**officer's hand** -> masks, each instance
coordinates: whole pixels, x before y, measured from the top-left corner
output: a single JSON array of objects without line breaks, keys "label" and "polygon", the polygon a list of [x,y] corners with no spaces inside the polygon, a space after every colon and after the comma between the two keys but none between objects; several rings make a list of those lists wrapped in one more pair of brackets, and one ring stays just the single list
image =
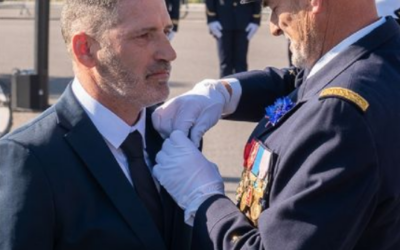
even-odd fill
[{"label": "officer's hand", "polygon": [[213,21],[214,22],[210,22],[208,25],[210,33],[217,38],[221,38],[222,36],[222,34],[221,30],[223,29],[219,21]]},{"label": "officer's hand", "polygon": [[223,180],[215,164],[207,160],[197,148],[187,137],[182,131],[174,131],[169,138],[165,140],[161,150],[156,157],[157,165],[154,166],[153,173],[160,183],[169,193],[181,208],[185,210],[185,222],[192,226],[196,211],[203,202],[210,197],[216,194],[224,194],[224,187]]},{"label": "officer's hand", "polygon": [[257,31],[259,27],[260,26],[254,23],[249,23],[247,27],[246,28],[246,32],[248,32],[247,39],[250,40],[251,40],[251,39]]},{"label": "officer's hand", "polygon": [[228,108],[228,103],[230,99],[230,95],[229,93],[221,82],[214,80],[204,80],[196,85],[193,89],[180,96],[173,98],[155,110],[152,115],[152,119],[154,127],[165,139],[175,130],[181,130],[187,137],[190,130],[190,138],[196,146],[199,146],[201,139],[205,132],[217,123],[221,116],[225,108]]}]

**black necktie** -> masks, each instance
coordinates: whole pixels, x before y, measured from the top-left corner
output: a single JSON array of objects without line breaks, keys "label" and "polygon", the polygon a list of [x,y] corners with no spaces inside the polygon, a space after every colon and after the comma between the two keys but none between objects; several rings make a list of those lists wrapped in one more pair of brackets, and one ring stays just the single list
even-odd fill
[{"label": "black necktie", "polygon": [[143,143],[141,134],[137,131],[129,134],[128,136],[122,144],[121,147],[127,158],[130,172],[130,175],[135,187],[135,190],[147,209],[153,217],[154,221],[161,233],[163,232],[163,213],[161,201],[153,179],[150,173],[150,171],[144,160],[143,147]]}]

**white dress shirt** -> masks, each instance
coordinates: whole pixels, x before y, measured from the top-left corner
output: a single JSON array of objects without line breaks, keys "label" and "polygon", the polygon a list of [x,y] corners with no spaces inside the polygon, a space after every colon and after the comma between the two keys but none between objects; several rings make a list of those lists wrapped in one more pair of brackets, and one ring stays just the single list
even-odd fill
[{"label": "white dress shirt", "polygon": [[[152,166],[146,151],[145,130],[146,132],[146,113],[144,109],[140,114],[140,118],[134,126],[130,126],[115,114],[96,100],[90,96],[82,86],[77,78],[75,78],[72,84],[72,90],[78,101],[104,139],[107,145],[110,149],[124,174],[131,184],[133,184],[130,175],[127,158],[120,147],[129,134],[137,130],[142,135],[144,151],[144,156],[147,166]],[[157,188],[159,188],[157,181],[155,181]]]},{"label": "white dress shirt", "polygon": [[[324,67],[338,55],[350,46],[368,34],[381,25],[386,21],[385,18],[381,18],[373,23],[356,32],[345,39],[333,48],[317,61],[317,62],[313,67],[307,77],[307,79],[314,75]],[[224,79],[224,81],[228,82],[232,88],[232,95],[230,100],[228,104],[229,110],[230,112],[225,113],[224,116],[234,113],[239,103],[242,93],[242,89],[240,83],[237,79],[233,78]]]}]

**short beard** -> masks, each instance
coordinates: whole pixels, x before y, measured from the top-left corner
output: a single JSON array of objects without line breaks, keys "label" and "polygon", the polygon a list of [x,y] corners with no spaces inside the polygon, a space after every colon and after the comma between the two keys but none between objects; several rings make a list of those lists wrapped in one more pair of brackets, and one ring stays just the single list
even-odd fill
[{"label": "short beard", "polygon": [[105,47],[104,56],[98,62],[97,67],[98,71],[101,76],[101,79],[99,79],[99,87],[108,95],[118,98],[129,99],[129,93],[134,90],[136,85],[139,83],[140,79],[127,70],[118,58],[115,52],[108,46]]},{"label": "short beard", "polygon": [[318,35],[317,30],[314,23],[307,18],[308,17],[303,17],[303,20],[299,27],[299,41],[291,41],[290,49],[292,53],[292,62],[296,67],[310,69],[321,55],[320,54],[322,46],[322,43],[317,41],[321,40]]},{"label": "short beard", "polygon": [[[145,78],[143,79],[139,76],[134,75],[128,67],[122,63],[119,57],[112,48],[110,45],[104,45],[104,52],[97,62],[97,70],[100,76],[98,83],[100,89],[108,96],[112,97],[119,102],[128,103],[140,108],[148,107],[163,101],[168,97],[169,91],[168,84],[166,87],[154,88],[159,84],[151,83]],[[171,70],[171,66],[169,62],[165,61],[159,61],[148,67],[145,77],[155,72],[162,70]]]}]

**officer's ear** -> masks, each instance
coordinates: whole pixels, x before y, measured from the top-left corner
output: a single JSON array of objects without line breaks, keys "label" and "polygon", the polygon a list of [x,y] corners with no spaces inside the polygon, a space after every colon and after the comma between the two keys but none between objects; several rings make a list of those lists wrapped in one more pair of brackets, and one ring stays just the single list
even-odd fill
[{"label": "officer's ear", "polygon": [[97,50],[96,48],[98,47],[98,42],[90,36],[83,32],[79,32],[81,33],[74,34],[72,37],[71,45],[74,58],[77,62],[83,65],[88,68],[92,68],[96,65],[95,54]]}]

